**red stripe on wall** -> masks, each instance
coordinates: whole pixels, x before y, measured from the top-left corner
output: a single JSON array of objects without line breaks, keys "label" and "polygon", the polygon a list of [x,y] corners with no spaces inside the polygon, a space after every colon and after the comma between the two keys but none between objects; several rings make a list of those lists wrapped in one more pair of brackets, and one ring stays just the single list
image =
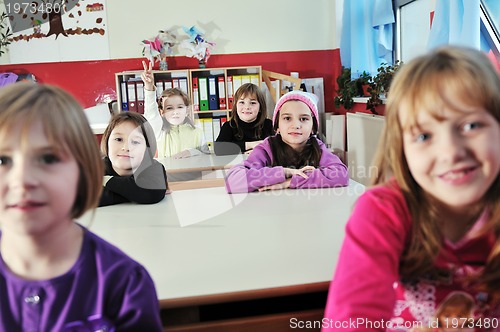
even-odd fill
[{"label": "red stripe on wall", "polygon": [[[142,70],[142,58],[134,58],[132,59],[123,59],[96,61],[65,62],[32,64],[8,65],[0,65],[0,72],[6,72],[15,70],[33,73],[40,82],[59,86],[71,93],[81,102],[84,107],[89,107],[108,99],[116,99],[115,73],[130,70]],[[323,77],[326,111],[330,112],[334,111],[333,98],[336,87],[335,78],[341,73],[340,54],[339,49],[331,50],[298,51],[288,52],[268,52],[218,55],[212,55],[207,64],[207,68],[245,66],[260,65],[265,70],[288,74],[294,71],[299,73],[301,78],[308,78]],[[198,67],[198,61],[192,58],[182,57],[168,58],[168,69],[189,69]]]}]

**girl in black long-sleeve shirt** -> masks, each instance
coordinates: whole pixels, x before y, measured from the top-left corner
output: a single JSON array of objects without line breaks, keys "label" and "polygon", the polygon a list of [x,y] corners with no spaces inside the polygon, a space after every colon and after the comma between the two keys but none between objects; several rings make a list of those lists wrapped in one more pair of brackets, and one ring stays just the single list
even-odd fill
[{"label": "girl in black long-sleeve shirt", "polygon": [[141,204],[150,204],[159,202],[163,199],[168,188],[166,172],[162,164],[153,159],[156,149],[156,143],[151,126],[142,115],[132,112],[123,112],[113,117],[103,135],[101,142],[101,149],[104,154],[105,172],[104,186],[99,205],[103,206],[128,202],[135,202]]},{"label": "girl in black long-sleeve shirt", "polygon": [[226,122],[222,127],[214,145],[214,151],[216,155],[223,155],[244,153],[249,152],[265,138],[274,134],[272,122],[267,116],[265,97],[262,91],[257,85],[250,83],[245,83],[236,92],[234,98],[234,102],[231,113],[231,120]]}]

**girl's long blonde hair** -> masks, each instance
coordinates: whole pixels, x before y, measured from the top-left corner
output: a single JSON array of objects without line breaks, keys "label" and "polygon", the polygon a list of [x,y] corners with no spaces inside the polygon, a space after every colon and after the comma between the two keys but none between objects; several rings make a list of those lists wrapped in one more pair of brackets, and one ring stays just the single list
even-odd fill
[{"label": "girl's long blonde hair", "polygon": [[[438,118],[443,107],[458,110],[473,107],[485,109],[500,123],[500,79],[497,72],[488,59],[482,52],[470,48],[448,46],[435,50],[427,55],[421,56],[406,64],[398,71],[391,85],[386,108],[386,123],[375,158],[378,174],[371,180],[374,185],[386,183],[389,179],[394,178],[404,195],[412,217],[412,231],[408,247],[401,260],[400,272],[403,279],[415,280],[422,277],[440,278],[442,271],[436,270],[433,264],[442,247],[443,237],[435,200],[416,183],[410,172],[403,149],[403,131],[406,127],[415,125],[418,112],[425,111]],[[480,278],[475,280],[477,287],[500,294],[500,210],[498,202],[500,195],[500,182],[498,174],[495,180],[485,195],[481,207],[491,210],[491,216],[482,231],[494,234],[496,242]],[[400,124],[399,114],[402,104],[409,111],[407,123]],[[498,145],[500,142],[491,142]]]}]

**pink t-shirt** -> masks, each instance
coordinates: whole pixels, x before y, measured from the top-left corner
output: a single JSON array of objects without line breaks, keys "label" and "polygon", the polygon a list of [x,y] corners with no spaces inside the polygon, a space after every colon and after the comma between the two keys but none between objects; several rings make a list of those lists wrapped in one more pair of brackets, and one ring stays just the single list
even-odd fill
[{"label": "pink t-shirt", "polygon": [[[471,229],[462,239],[455,243],[446,241],[434,265],[451,270],[451,277],[445,282],[422,280],[413,284],[402,282],[399,273],[400,258],[409,242],[412,221],[407,205],[402,193],[395,183],[391,181],[389,185],[376,187],[369,190],[360,197],[346,226],[346,234],[333,280],[330,287],[324,318],[322,322],[323,331],[431,331],[444,324],[449,328],[460,327],[462,331],[496,331],[496,329],[484,329],[485,325],[500,327],[500,307],[491,308],[489,294],[474,292],[465,285],[464,277],[474,276],[481,271],[493,246],[494,238],[492,234],[474,238],[472,236],[486,221],[488,215],[485,211]],[[482,327],[477,325],[480,320]]]}]

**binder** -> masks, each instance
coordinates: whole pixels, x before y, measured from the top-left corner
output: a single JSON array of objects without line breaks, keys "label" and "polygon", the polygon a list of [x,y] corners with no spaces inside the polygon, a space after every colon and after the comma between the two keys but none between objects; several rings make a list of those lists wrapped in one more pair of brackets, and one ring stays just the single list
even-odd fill
[{"label": "binder", "polygon": [[217,94],[217,84],[216,77],[214,76],[209,76],[208,79],[208,90],[209,106],[209,110],[218,110],[219,108],[219,102]]},{"label": "binder", "polygon": [[193,102],[193,111],[199,111],[199,92],[198,77],[193,77],[192,80],[192,84]]},{"label": "binder", "polygon": [[235,96],[237,91],[242,84],[242,79],[241,75],[237,75],[233,76],[233,96]]},{"label": "binder", "polygon": [[250,75],[241,75],[241,85],[248,83],[251,83],[251,79]]},{"label": "binder", "polygon": [[128,101],[129,111],[132,111],[137,112],[138,108],[137,107],[137,95],[136,82],[134,81],[129,81],[131,80],[127,81]]},{"label": "binder", "polygon": [[167,79],[163,81],[164,85],[164,88],[165,90],[173,88],[173,85],[172,80]]},{"label": "binder", "polygon": [[121,103],[121,110],[124,111],[128,111],[129,107],[128,106],[128,94],[127,81],[126,83],[125,81],[120,83],[120,87]]},{"label": "binder", "polygon": [[159,80],[155,82],[156,88],[156,94],[157,98],[160,98],[162,93],[164,90],[164,84],[163,80]]},{"label": "binder", "polygon": [[177,78],[173,78],[172,80],[172,84],[173,88],[178,88],[180,89],[179,79]]},{"label": "binder", "polygon": [[137,102],[137,112],[141,114],[144,114],[144,84],[141,80],[141,82],[136,82],[136,86]]},{"label": "binder", "polygon": [[226,90],[224,76],[217,76],[218,86],[219,107],[220,110],[226,109],[226,95],[225,88]]},{"label": "binder", "polygon": [[179,85],[179,89],[185,93],[188,94],[188,85],[187,78],[183,77],[178,79]]},{"label": "binder", "polygon": [[212,118],[204,118],[202,119],[201,119],[203,124],[204,136],[206,141],[208,145],[213,145],[214,140],[213,135],[213,131]]},{"label": "binder", "polygon": [[250,79],[251,83],[256,85],[260,87],[260,78],[258,74],[252,74],[251,76],[250,74]]},{"label": "binder", "polygon": [[195,127],[200,129],[203,130],[203,125],[202,120],[204,119],[196,118],[194,120]]},{"label": "binder", "polygon": [[221,118],[219,117],[214,117],[212,120],[213,131],[213,135],[214,141],[217,139],[220,133],[221,125]]},{"label": "binder", "polygon": [[233,105],[233,77],[231,76],[227,76],[227,86],[228,104],[228,109],[232,109]]},{"label": "binder", "polygon": [[207,110],[209,110],[208,95],[208,85],[207,78],[205,77],[199,77],[199,100],[200,108],[199,106],[200,111]]}]

